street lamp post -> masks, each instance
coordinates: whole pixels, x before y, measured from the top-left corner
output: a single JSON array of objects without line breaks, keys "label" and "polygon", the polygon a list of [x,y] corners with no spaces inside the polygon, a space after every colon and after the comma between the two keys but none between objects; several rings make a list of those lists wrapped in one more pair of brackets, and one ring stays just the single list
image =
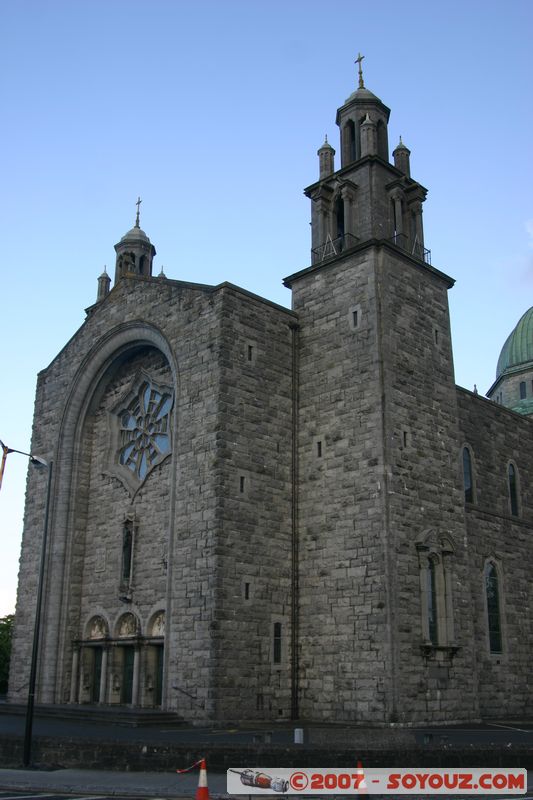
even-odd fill
[{"label": "street lamp post", "polygon": [[30,674],[26,714],[23,756],[23,766],[29,766],[31,759],[32,737],[35,691],[39,649],[42,601],[44,590],[44,579],[46,562],[48,527],[49,512],[53,466],[53,462],[49,461],[47,465],[48,469],[46,499],[43,528],[37,595]]},{"label": "street lamp post", "polygon": [[43,532],[38,583],[30,672],[27,705],[26,709],[24,743],[23,750],[23,766],[28,767],[31,761],[32,737],[35,695],[39,650],[42,602],[44,591],[44,580],[46,563],[48,528],[49,513],[53,467],[53,462],[45,460],[38,456],[8,447],[0,439],[0,446],[2,450],[2,459],[0,469],[0,488],[6,460],[8,454],[14,452],[27,456],[33,464],[46,467],[48,471],[45,510],[44,515]]}]

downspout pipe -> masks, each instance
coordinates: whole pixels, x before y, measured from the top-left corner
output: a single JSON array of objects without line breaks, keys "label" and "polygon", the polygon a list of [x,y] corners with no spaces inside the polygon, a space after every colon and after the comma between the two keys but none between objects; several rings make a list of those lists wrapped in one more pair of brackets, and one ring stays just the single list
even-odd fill
[{"label": "downspout pipe", "polygon": [[292,403],[291,438],[292,442],[291,465],[291,719],[296,721],[299,717],[299,589],[299,551],[298,528],[298,416],[299,394],[299,327],[298,323],[290,323],[292,352],[291,376],[292,392]]}]

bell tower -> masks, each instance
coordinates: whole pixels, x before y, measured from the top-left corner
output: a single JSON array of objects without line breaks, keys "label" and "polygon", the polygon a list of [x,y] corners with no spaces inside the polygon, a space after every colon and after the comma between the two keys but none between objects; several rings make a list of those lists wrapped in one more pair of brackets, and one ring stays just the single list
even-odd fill
[{"label": "bell tower", "polygon": [[361,64],[363,55],[356,60],[359,67],[359,86],[337,111],[336,122],[340,130],[341,168],[335,171],[333,162],[334,150],[326,142],[318,152],[320,163],[319,180],[304,191],[312,202],[312,263],[315,264],[371,240],[388,241],[422,261],[428,263],[429,253],[424,246],[422,206],[427,194],[426,189],[410,177],[409,150],[401,141],[394,151],[394,165],[389,162],[388,128],[390,109],[375,95],[364,86]]},{"label": "bell tower", "polygon": [[138,198],[135,224],[133,228],[127,232],[115,246],[116,255],[115,284],[125,275],[135,275],[147,277],[152,277],[152,269],[153,259],[157,251],[146,234],[140,227],[140,205],[142,201]]},{"label": "bell tower", "polygon": [[427,190],[411,177],[409,149],[400,141],[389,162],[388,143],[389,109],[364,84],[359,55],[359,85],[336,113],[341,136],[340,168],[335,169],[333,148],[326,141],[319,151],[319,180],[305,190],[312,207],[312,264],[284,280],[292,290],[292,308],[298,315],[298,528],[300,600],[297,632],[304,652],[300,661],[301,714],[316,719],[335,719],[349,713],[351,720],[374,724],[476,718],[471,621],[460,611],[471,603],[465,542],[464,498],[456,466],[460,448],[447,293],[454,280],[430,265],[423,238],[422,207]]}]

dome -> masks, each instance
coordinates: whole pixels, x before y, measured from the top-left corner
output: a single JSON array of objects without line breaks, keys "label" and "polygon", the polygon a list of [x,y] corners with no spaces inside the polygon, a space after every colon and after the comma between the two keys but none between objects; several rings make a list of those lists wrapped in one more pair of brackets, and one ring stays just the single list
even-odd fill
[{"label": "dome", "polygon": [[380,103],[382,102],[379,98],[370,91],[364,87],[360,87],[354,92],[346,99],[345,104],[358,100],[365,101],[376,101]]},{"label": "dome", "polygon": [[121,242],[128,240],[143,240],[149,243],[150,242],[149,238],[145,232],[136,225],[130,230],[121,238]]},{"label": "dome", "polygon": [[404,150],[410,153],[409,149],[406,146],[403,142],[401,137],[400,135],[399,143],[396,147],[393,152],[393,156],[396,151],[400,150]]},{"label": "dome", "polygon": [[319,151],[322,150],[326,149],[327,150],[333,150],[333,148],[329,142],[328,143],[327,134],[325,137],[325,140],[321,147],[320,146]]},{"label": "dome", "polygon": [[505,372],[521,365],[525,365],[529,362],[533,362],[533,307],[524,313],[504,344],[498,360],[496,375],[496,380]]}]

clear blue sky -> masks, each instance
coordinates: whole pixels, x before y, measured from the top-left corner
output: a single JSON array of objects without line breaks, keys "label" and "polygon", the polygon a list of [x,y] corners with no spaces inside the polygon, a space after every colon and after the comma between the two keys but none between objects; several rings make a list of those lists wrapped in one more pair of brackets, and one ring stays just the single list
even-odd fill
[{"label": "clear blue sky", "polygon": [[[137,195],[143,197],[141,223],[157,248],[155,273],[163,266],[168,277],[214,284],[228,280],[281,304],[291,304],[281,279],[310,263],[310,207],[301,190],[318,178],[317,150],[325,135],[338,150],[335,112],[356,86],[355,56],[363,52],[365,84],[392,109],[388,138],[393,148],[400,134],[411,151],[412,175],[429,189],[424,215],[426,244],[432,251],[433,265],[457,279],[450,297],[457,383],[485,392],[492,383],[500,346],[520,316],[533,302],[533,198],[531,77],[533,73],[533,3],[529,0],[400,1],[282,0],[3,0],[0,64],[2,131],[1,210],[2,246],[0,438],[16,449],[30,449],[35,378],[83,322],[85,308],[95,301],[98,276],[105,263],[114,275],[114,244],[133,225]],[[0,494],[2,557],[0,565],[0,615],[13,610],[22,524],[26,458],[12,454]]]}]

